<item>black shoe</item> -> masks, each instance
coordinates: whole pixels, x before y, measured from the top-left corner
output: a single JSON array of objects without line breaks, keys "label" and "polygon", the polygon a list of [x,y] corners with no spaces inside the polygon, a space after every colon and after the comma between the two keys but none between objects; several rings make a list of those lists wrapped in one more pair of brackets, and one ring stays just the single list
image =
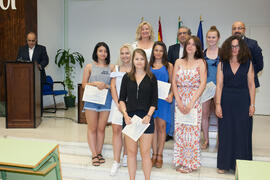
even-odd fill
[{"label": "black shoe", "polygon": [[166,137],[166,142],[174,139],[173,138],[173,137],[168,135]]}]

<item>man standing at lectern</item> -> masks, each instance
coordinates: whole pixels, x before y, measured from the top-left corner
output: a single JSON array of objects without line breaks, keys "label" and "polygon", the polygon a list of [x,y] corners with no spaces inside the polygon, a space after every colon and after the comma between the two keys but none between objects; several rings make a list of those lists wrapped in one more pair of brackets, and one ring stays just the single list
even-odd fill
[{"label": "man standing at lectern", "polygon": [[41,81],[42,83],[46,82],[46,76],[44,68],[48,65],[49,61],[49,59],[46,51],[46,47],[41,45],[38,45],[37,43],[36,34],[33,32],[29,32],[26,37],[27,44],[26,45],[19,48],[18,57],[17,55],[17,60],[34,61],[32,62],[36,61],[41,72]]},{"label": "man standing at lectern", "polygon": [[[46,82],[46,75],[45,70],[44,68],[48,65],[49,61],[48,55],[47,54],[46,47],[41,45],[38,45],[37,42],[36,34],[33,32],[29,32],[26,37],[27,44],[24,46],[20,47],[18,53],[17,60],[26,61],[32,61],[32,62],[36,61],[38,65],[38,67],[41,72],[41,87],[42,89],[42,84]],[[42,93],[41,95],[41,112],[42,110],[43,106],[43,102]]]}]

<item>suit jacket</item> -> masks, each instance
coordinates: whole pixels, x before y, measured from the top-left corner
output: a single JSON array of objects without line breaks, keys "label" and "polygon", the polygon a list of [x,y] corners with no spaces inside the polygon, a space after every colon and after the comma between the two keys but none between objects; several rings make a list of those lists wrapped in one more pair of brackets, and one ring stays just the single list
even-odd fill
[{"label": "suit jacket", "polygon": [[180,44],[176,44],[169,46],[168,55],[168,61],[172,63],[174,66],[175,61],[178,59],[179,59]]},{"label": "suit jacket", "polygon": [[[46,47],[41,45],[36,44],[35,47],[32,58],[33,63],[35,61],[39,64],[41,65],[41,79],[42,83],[45,82],[46,82],[46,74],[44,68],[48,65],[49,61],[49,59],[46,51]],[[19,59],[23,60],[30,61],[29,53],[29,49],[28,45],[27,45],[20,47],[18,53],[17,60]]]},{"label": "suit jacket", "polygon": [[264,65],[262,53],[262,49],[259,46],[256,40],[251,39],[246,37],[244,37],[244,41],[246,42],[248,47],[249,47],[251,54],[252,58],[251,60],[253,64],[255,77],[255,88],[260,87],[259,81],[257,76],[257,72],[258,73],[262,70]]}]

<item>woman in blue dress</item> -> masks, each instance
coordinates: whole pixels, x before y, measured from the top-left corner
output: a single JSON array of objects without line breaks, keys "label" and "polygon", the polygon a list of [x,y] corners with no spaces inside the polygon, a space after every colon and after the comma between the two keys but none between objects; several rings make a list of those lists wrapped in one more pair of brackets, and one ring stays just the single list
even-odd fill
[{"label": "woman in blue dress", "polygon": [[227,170],[235,170],[236,159],[248,160],[252,160],[252,127],[253,121],[252,117],[255,110],[255,94],[254,71],[253,66],[250,60],[251,57],[249,49],[243,39],[237,36],[231,36],[223,43],[220,56],[221,58],[221,63],[219,63],[217,73],[216,105],[216,113],[219,119],[218,122],[218,133],[219,141],[217,163],[218,173],[223,173]]},{"label": "woman in blue dress", "polygon": [[[219,61],[219,50],[218,43],[220,38],[220,34],[216,27],[217,26],[211,26],[206,35],[206,39],[208,47],[207,48],[204,52],[204,57],[207,63],[208,68],[207,79],[207,83],[214,82],[212,83],[216,84],[216,78],[217,68]],[[202,149],[206,149],[209,145],[209,119],[211,112],[211,106],[213,102],[213,98],[209,100],[208,100],[202,104],[202,129],[204,138],[204,142],[201,146]]]},{"label": "woman in blue dress", "polygon": [[[173,97],[173,93],[174,92],[170,91],[166,100],[160,99],[158,99],[158,108],[154,113],[153,117],[155,118],[155,128],[153,144],[152,146],[153,150],[152,161],[152,165],[157,168],[161,168],[163,163],[163,152],[166,136],[166,132],[168,132],[170,125],[171,115],[171,111],[170,104],[172,101]],[[149,65],[152,72],[156,77],[158,81],[162,81],[167,83],[171,83],[172,77],[173,65],[170,63],[168,61],[166,46],[163,42],[159,41],[158,41],[154,43],[152,52]]]}]

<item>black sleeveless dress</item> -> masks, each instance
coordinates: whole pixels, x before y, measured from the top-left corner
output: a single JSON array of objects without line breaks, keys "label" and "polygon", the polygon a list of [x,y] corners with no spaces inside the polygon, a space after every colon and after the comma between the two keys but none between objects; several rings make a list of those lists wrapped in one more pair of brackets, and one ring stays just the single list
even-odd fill
[{"label": "black sleeveless dress", "polygon": [[229,62],[225,62],[222,64],[223,78],[223,87],[221,99],[221,103],[223,118],[218,120],[218,130],[219,144],[218,149],[217,168],[224,170],[235,170],[236,159],[248,160],[252,160],[252,131],[253,119],[249,116],[250,98],[248,86],[248,73],[250,65],[250,60],[245,63],[240,65],[236,73],[234,75]]}]

